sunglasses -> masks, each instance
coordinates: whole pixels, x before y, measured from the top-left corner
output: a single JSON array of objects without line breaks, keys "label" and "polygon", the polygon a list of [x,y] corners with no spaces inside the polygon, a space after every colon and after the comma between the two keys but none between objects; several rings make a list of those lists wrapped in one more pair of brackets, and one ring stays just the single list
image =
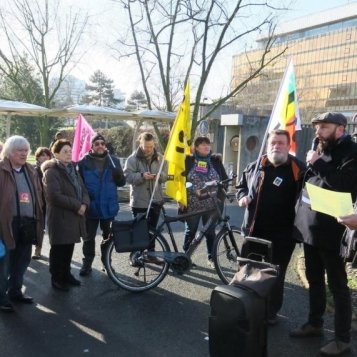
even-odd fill
[{"label": "sunglasses", "polygon": [[93,145],[96,147],[99,146],[105,146],[105,142],[103,141],[95,141]]}]

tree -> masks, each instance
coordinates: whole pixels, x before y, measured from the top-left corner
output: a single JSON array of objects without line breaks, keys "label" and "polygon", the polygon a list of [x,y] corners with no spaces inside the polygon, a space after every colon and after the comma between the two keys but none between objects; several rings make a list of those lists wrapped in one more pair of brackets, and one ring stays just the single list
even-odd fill
[{"label": "tree", "polygon": [[147,108],[147,100],[144,93],[141,91],[139,91],[135,90],[127,101],[128,106],[127,104],[126,110],[135,110]]},{"label": "tree", "polygon": [[[2,98],[10,100],[21,101],[41,105],[43,105],[43,96],[40,77],[36,76],[33,67],[30,65],[26,55],[23,56],[16,59],[19,66],[16,72],[11,78],[2,74],[0,80],[0,90]],[[33,146],[39,146],[40,142],[39,129],[41,118],[34,118],[30,119],[27,117],[13,117],[11,125],[13,132],[26,137]],[[21,86],[17,84],[21,82]]]},{"label": "tree", "polygon": [[90,93],[83,97],[82,102],[87,104],[91,104],[99,106],[115,107],[118,104],[124,100],[118,99],[114,97],[114,84],[113,86],[114,81],[106,76],[104,73],[97,69],[89,79],[91,83],[86,85],[85,89]]},{"label": "tree", "polygon": [[[199,122],[207,117],[221,105],[238,93],[251,80],[259,76],[262,70],[273,62],[287,50],[274,54],[270,53],[274,43],[273,34],[275,26],[273,12],[279,9],[273,7],[269,1],[258,1],[249,3],[242,0],[233,1],[217,0],[205,0],[200,2],[180,0],[161,0],[145,1],[117,0],[127,12],[128,20],[128,30],[118,39],[117,45],[112,48],[117,52],[119,59],[125,56],[135,56],[139,69],[144,92],[147,99],[149,109],[156,108],[173,111],[178,103],[178,93],[182,94],[185,83],[190,78],[194,95],[191,100],[192,104],[192,133],[194,133]],[[240,44],[242,50],[244,42],[253,41],[253,37],[264,31],[270,33],[264,45],[264,52],[257,66],[251,66],[250,74],[239,83],[213,102],[210,110],[203,117],[199,117],[201,101],[204,96],[204,90],[217,61],[223,56],[231,56],[234,48]],[[158,90],[162,94],[163,102],[159,102],[153,95]]]},{"label": "tree", "polygon": [[[0,72],[7,76],[17,87],[22,88],[22,83],[15,80],[20,65],[20,53],[25,52],[31,62],[40,74],[44,100],[44,105],[48,108],[52,107],[55,95],[64,79],[79,59],[76,55],[78,46],[87,24],[88,16],[79,12],[74,13],[70,10],[60,17],[60,0],[13,0],[7,4],[9,9],[5,11],[5,5],[0,11],[0,28],[6,41],[7,49],[0,49]],[[41,144],[49,142],[50,118],[44,118],[41,122],[40,132]],[[50,89],[50,80],[54,75],[57,79],[57,83]]]}]

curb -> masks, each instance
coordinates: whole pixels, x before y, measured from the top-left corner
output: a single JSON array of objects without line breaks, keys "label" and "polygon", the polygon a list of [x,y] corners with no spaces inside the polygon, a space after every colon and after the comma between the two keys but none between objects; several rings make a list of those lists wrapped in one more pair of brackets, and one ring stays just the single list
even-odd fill
[{"label": "curb", "polygon": [[[308,282],[306,278],[305,272],[304,255],[302,254],[297,257],[297,259],[296,270],[301,281],[305,289],[309,289],[309,285]],[[353,320],[351,324],[351,329],[357,332],[357,320]],[[333,313],[334,309],[332,305],[327,304],[327,308],[326,308],[329,313]]]}]

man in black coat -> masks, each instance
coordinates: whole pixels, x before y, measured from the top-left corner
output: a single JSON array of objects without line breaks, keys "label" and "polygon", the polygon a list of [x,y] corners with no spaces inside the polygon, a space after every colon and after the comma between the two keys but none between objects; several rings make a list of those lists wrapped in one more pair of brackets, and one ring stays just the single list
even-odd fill
[{"label": "man in black coat", "polygon": [[[325,271],[327,275],[329,288],[333,296],[335,307],[335,339],[321,348],[320,352],[325,355],[336,356],[344,353],[350,349],[351,305],[351,298],[349,289],[347,285],[347,277],[344,260],[340,255],[340,246],[344,228],[334,217],[312,210],[309,197],[305,187],[297,206],[297,213],[295,223],[296,228],[295,235],[296,239],[304,243],[304,248],[306,271],[306,276],[309,283],[309,293],[310,309],[307,323],[295,330],[291,331],[290,336],[295,337],[306,337],[322,334],[323,316],[326,306]],[[339,192],[351,192],[354,201],[357,194],[357,145],[345,131],[347,120],[345,116],[340,113],[329,113],[319,115],[312,120],[316,135],[319,141],[317,149],[308,151],[306,160],[310,168],[307,173],[306,182],[322,188]]]},{"label": "man in black coat", "polygon": [[[288,132],[284,130],[276,130],[269,133],[267,144],[267,155],[263,155],[260,161],[249,164],[244,171],[237,188],[237,197],[239,206],[246,208],[242,229],[245,236],[252,236],[272,241],[272,263],[279,265],[279,276],[272,290],[269,300],[268,323],[273,326],[277,321],[277,314],[283,303],[284,283],[286,271],[295,246],[295,242],[292,237],[293,226],[295,215],[295,205],[301,189],[302,176],[305,171],[305,164],[293,156],[289,155],[290,145],[290,137]],[[267,254],[258,243],[245,242],[242,249],[242,255],[248,257]],[[256,171],[254,169],[259,165]],[[248,191],[251,186],[251,192]]]}]

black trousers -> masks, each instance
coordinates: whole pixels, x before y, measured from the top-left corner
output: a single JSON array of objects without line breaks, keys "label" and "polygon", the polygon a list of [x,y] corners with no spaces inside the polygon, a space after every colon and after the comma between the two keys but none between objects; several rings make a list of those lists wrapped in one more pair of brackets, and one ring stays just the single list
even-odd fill
[{"label": "black trousers", "polygon": [[[87,235],[86,239],[83,243],[82,250],[84,256],[83,261],[86,264],[91,265],[94,259],[95,255],[95,238],[97,233],[98,225],[102,231],[102,238],[103,236],[102,242],[108,238],[110,230],[110,225],[114,218],[102,219],[92,219],[86,218],[86,225]],[[104,245],[101,244],[101,258],[103,262],[104,249]]]},{"label": "black trousers", "polygon": [[49,269],[53,280],[63,283],[67,281],[71,273],[71,264],[74,248],[74,243],[72,244],[57,244],[51,245],[49,257]]},{"label": "black trousers", "polygon": [[[269,296],[268,311],[268,317],[274,317],[279,311],[283,305],[284,287],[285,278],[287,269],[296,244],[292,241],[282,243],[278,241],[273,241],[272,248],[272,256],[271,263],[275,265],[279,265],[279,273],[276,281]],[[266,247],[258,243],[246,242],[242,248],[242,256],[255,260],[261,260],[261,255],[267,257],[268,252]],[[258,236],[267,239],[266,237]]]},{"label": "black trousers", "polygon": [[336,338],[344,342],[350,342],[350,333],[352,314],[351,297],[345,268],[345,264],[338,251],[323,249],[309,245],[304,244],[305,261],[306,269],[306,276],[309,283],[309,298],[310,302],[309,323],[314,326],[320,327],[323,323],[323,316],[326,306],[325,271],[327,275],[329,289],[333,296],[335,307],[334,325]]}]

